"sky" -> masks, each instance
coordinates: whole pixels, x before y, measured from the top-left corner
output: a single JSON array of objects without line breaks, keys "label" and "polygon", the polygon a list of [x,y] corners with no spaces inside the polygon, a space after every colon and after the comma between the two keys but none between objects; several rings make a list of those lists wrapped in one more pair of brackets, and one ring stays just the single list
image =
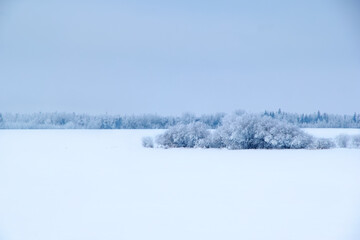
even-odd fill
[{"label": "sky", "polygon": [[312,113],[318,110],[330,113],[351,114],[360,110],[360,6],[356,0],[275,0],[271,1],[209,0],[186,0],[176,1],[154,0],[113,1],[109,0],[0,0],[0,112],[26,113],[37,112],[70,112],[100,114],[135,114],[150,113],[165,114],[231,112],[238,109],[254,112],[282,109],[283,111]]}]

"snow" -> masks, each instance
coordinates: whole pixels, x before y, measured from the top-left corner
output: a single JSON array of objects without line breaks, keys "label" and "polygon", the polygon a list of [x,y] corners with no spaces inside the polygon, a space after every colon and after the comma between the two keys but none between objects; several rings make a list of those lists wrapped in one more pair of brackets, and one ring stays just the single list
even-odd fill
[{"label": "snow", "polygon": [[[240,150],[236,151],[221,149],[153,149],[141,147],[141,138],[145,136],[155,136],[164,130],[2,130],[0,134],[0,240],[80,240],[157,239],[182,239],[266,239],[287,240],[320,239],[333,240],[360,239],[360,149],[304,150]],[[310,133],[324,137],[333,136],[333,129],[306,129]]]}]

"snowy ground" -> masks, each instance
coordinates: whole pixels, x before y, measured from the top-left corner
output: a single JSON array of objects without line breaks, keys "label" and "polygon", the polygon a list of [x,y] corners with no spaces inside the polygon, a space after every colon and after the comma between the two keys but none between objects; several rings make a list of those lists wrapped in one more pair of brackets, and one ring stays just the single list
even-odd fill
[{"label": "snowy ground", "polygon": [[[2,130],[0,134],[0,240],[113,240],[152,239],[156,240],[227,239],[303,240],[360,239],[360,149],[307,150],[243,150],[235,151],[216,149],[147,149],[141,147],[141,137],[156,135],[160,130]],[[342,130],[307,130],[317,135],[327,137]],[[354,134],[359,130],[344,130]]]}]

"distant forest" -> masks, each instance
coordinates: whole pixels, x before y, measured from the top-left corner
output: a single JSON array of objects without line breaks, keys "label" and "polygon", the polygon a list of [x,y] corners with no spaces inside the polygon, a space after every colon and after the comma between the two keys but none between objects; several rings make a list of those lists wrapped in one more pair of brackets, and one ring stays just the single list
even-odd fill
[{"label": "distant forest", "polygon": [[[68,113],[43,113],[24,114],[0,113],[0,129],[165,129],[178,124],[187,124],[197,122],[203,123],[210,128],[214,129],[221,125],[223,119],[226,114],[222,113],[210,114],[198,116],[194,114],[186,113],[180,116],[161,116],[154,114],[124,116],[118,115],[95,115]],[[346,115],[330,114],[318,112],[310,114],[303,114],[283,112],[279,109],[278,111],[267,111],[258,114],[261,116],[266,116],[293,124],[302,128],[360,128],[360,114]],[[241,115],[245,111],[238,111],[234,114]]]}]

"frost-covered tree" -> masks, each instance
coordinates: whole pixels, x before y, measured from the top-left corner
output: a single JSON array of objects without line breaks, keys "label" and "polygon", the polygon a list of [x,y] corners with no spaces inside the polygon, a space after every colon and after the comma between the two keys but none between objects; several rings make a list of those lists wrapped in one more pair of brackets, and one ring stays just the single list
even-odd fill
[{"label": "frost-covered tree", "polygon": [[[181,116],[159,116],[155,114],[135,115],[128,116],[110,115],[93,115],[55,112],[53,113],[40,113],[20,114],[2,113],[2,124],[0,120],[0,128],[7,129],[42,129],[46,128],[61,129],[149,129],[165,129],[178,124],[187,124],[196,122],[200,122],[206,124],[208,128],[215,129],[220,126],[223,121],[225,114],[222,113],[197,116],[193,114],[186,113]],[[306,114],[288,113],[281,111],[266,111],[261,115],[293,124],[299,127],[321,127],[360,128],[360,114],[355,113],[352,115],[337,115],[318,112],[311,114]],[[246,115],[244,111],[239,110],[235,112],[236,116]]]},{"label": "frost-covered tree", "polygon": [[359,114],[354,113],[354,115],[342,115],[322,113],[319,111],[315,113],[311,114],[306,114],[288,113],[280,111],[274,112],[270,111],[266,111],[262,114],[265,116],[269,116],[273,118],[283,120],[296,125],[300,127],[318,127],[325,128],[323,127],[330,128],[360,128],[360,118]]}]

